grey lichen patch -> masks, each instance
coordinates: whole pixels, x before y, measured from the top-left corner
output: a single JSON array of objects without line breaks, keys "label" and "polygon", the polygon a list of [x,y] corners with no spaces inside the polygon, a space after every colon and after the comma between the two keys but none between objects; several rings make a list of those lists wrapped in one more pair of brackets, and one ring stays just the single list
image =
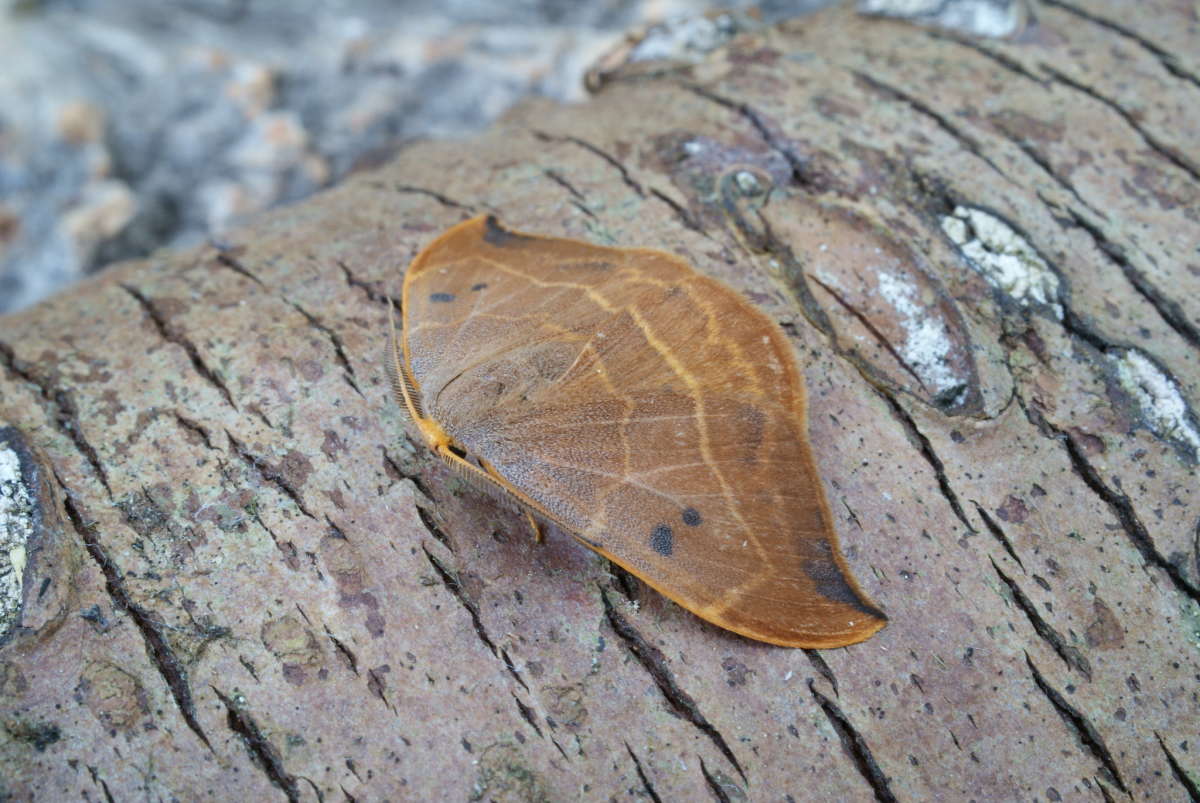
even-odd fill
[{"label": "grey lichen patch", "polygon": [[27,561],[29,545],[35,526],[34,493],[27,487],[20,454],[0,438],[0,639],[4,638],[17,623],[22,608],[25,569]]},{"label": "grey lichen patch", "polygon": [[1110,353],[1108,357],[1119,386],[1137,404],[1146,425],[1154,434],[1171,442],[1190,462],[1195,463],[1200,456],[1200,429],[1175,380],[1160,368],[1142,352],[1134,349],[1126,349]]},{"label": "grey lichen patch", "polygon": [[516,800],[541,802],[550,800],[549,795],[537,774],[528,767],[518,747],[510,742],[497,742],[484,749],[478,761],[478,774],[469,800]]},{"label": "grey lichen patch", "polygon": [[895,310],[905,333],[905,338],[899,349],[901,356],[937,401],[946,406],[955,406],[963,400],[969,385],[969,377],[956,375],[951,357],[955,344],[943,318],[935,307],[921,303],[919,286],[881,269],[877,274],[878,287],[881,295]]},{"label": "grey lichen patch", "polygon": [[650,27],[633,47],[626,59],[631,62],[671,60],[699,62],[708,54],[727,44],[740,33],[757,28],[761,25],[752,17],[731,12],[722,12],[710,15],[684,16],[666,20]]},{"label": "grey lichen patch", "polygon": [[903,18],[957,30],[973,35],[1000,38],[1010,36],[1023,25],[1025,18],[1023,3],[1013,0],[859,0],[858,7],[860,13]]},{"label": "grey lichen patch", "polygon": [[1050,308],[1059,321],[1063,316],[1060,294],[1061,290],[1059,277],[1026,239],[1001,219],[980,209],[958,206],[951,215],[945,216],[941,222],[942,230],[957,247],[970,263],[988,282],[1023,306],[1039,305]]}]

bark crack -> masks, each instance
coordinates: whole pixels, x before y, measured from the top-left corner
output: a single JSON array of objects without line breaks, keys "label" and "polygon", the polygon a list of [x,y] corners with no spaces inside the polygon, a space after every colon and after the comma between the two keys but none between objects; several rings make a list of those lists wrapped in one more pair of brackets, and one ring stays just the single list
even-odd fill
[{"label": "bark crack", "polygon": [[1051,82],[1045,78],[1037,76],[1018,61],[1002,53],[985,48],[978,42],[966,37],[942,31],[926,30],[926,35],[933,40],[952,43],[972,50],[1013,73],[1017,74],[1034,82],[1045,88],[1049,86]]},{"label": "bark crack", "polygon": [[201,424],[185,416],[177,410],[172,410],[174,419],[181,428],[200,437],[207,449],[214,450],[218,448],[213,444],[209,431]]},{"label": "bark crack", "polygon": [[1186,173],[1193,182],[1200,182],[1200,166],[1174,148],[1161,142],[1140,124],[1133,113],[1097,90],[1065,74],[1045,63],[1040,66],[1058,82],[1097,101],[1111,110],[1121,117],[1131,129],[1138,133],[1150,149]]},{"label": "bark crack", "polygon": [[535,715],[531,708],[525,705],[515,693],[510,691],[510,693],[522,717],[530,726],[540,738],[544,739],[545,737],[541,729],[536,721]]},{"label": "bark crack", "polygon": [[572,185],[566,178],[556,171],[548,168],[542,170],[544,175],[566,190],[571,196],[571,204],[585,215],[594,220],[598,219],[596,215],[586,204],[586,197]]},{"label": "bark crack", "polygon": [[226,430],[226,435],[238,456],[264,479],[268,481],[288,497],[306,517],[316,520],[316,516],[311,513],[305,505],[302,496],[278,467],[270,465],[266,461],[250,452],[246,446]]},{"label": "bark crack", "polygon": [[[840,343],[836,332],[825,311],[817,301],[808,284],[809,279],[817,280],[806,273],[788,246],[777,237],[766,220],[760,217],[763,227],[763,250],[771,255],[782,265],[800,312],[811,325],[826,337],[835,355],[854,368],[867,384],[875,389],[895,408],[899,409],[898,401],[885,389],[891,385],[890,381],[877,375],[873,367],[854,351],[846,348]],[[784,331],[791,331],[792,323],[779,322]],[[960,514],[960,518],[970,531],[975,531]],[[950,498],[955,500],[952,506],[958,503],[952,491]],[[949,488],[948,481],[944,487]]]},{"label": "bark crack", "polygon": [[692,216],[690,212],[669,196],[656,188],[650,187],[649,194],[670,208],[685,227],[703,235],[708,236],[698,221]]},{"label": "bark crack", "polygon": [[[439,526],[428,511],[420,504],[415,505],[417,514],[426,528],[434,538],[442,544],[452,553],[455,551],[453,546],[444,530]],[[420,485],[417,485],[414,480],[414,485],[421,491]]]},{"label": "bark crack", "polygon": [[108,785],[104,779],[100,776],[96,767],[88,764],[88,770],[94,784],[96,784],[100,786],[107,803],[115,803],[115,799],[111,793]]},{"label": "bark crack", "polygon": [[[1077,189],[1068,179],[1057,172],[1047,158],[1029,143],[1014,136],[1002,127],[997,129],[998,135],[1016,147],[1031,161],[1040,168],[1063,190],[1071,195],[1079,203],[1091,213],[1103,217],[1093,206],[1083,199]],[[1040,200],[1052,209],[1059,206],[1039,194]]]},{"label": "bark crack", "polygon": [[167,686],[187,725],[211,751],[212,746],[196,717],[186,668],[171,649],[163,632],[163,624],[154,613],[133,601],[124,585],[122,571],[98,542],[95,523],[85,519],[82,509],[77,505],[69,488],[56,477],[64,493],[64,507],[72,526],[88,553],[99,567],[104,577],[106,590],[117,608],[127,613],[141,634],[148,654]]},{"label": "bark crack", "polygon": [[[732,803],[733,798],[725,788],[726,784],[732,783],[727,780],[723,783],[721,778],[715,777],[708,769],[702,757],[698,757],[702,773],[709,788],[719,803]],[[744,794],[740,797],[744,800]]]},{"label": "bark crack", "polygon": [[1186,791],[1193,802],[1200,801],[1200,786],[1183,768],[1167,746],[1161,734],[1155,731],[1155,736],[1168,762],[1177,781]]},{"label": "bark crack", "polygon": [[794,152],[772,129],[763,117],[749,105],[737,102],[713,92],[705,87],[693,84],[682,84],[683,88],[700,97],[735,112],[748,122],[767,146],[784,158],[791,170],[793,181],[802,186],[813,186],[814,182],[804,163],[804,159]]},{"label": "bark crack", "polygon": [[811,693],[837,734],[844,749],[855,765],[859,772],[872,788],[876,799],[882,803],[896,803],[896,798],[890,789],[890,782],[874,758],[872,753],[861,734],[856,730],[842,711],[835,703],[817,691],[813,682],[809,681],[809,688]]},{"label": "bark crack", "polygon": [[641,184],[632,177],[622,162],[602,149],[580,138],[572,136],[562,136],[554,135],[538,130],[530,130],[534,137],[543,142],[569,143],[588,151],[617,170],[624,184],[632,190],[641,198],[646,198],[646,193]]},{"label": "bark crack", "polygon": [[337,332],[321,321],[321,319],[309,312],[302,306],[296,302],[288,301],[286,302],[302,315],[311,327],[322,333],[329,341],[333,348],[338,362],[344,371],[343,376],[347,382],[361,397],[365,398],[357,383],[356,373],[346,353],[343,342]]},{"label": "bark crack", "polygon": [[565,751],[561,745],[557,740],[550,736],[550,741],[566,761],[570,762],[570,758]]},{"label": "bark crack", "polygon": [[383,282],[377,281],[369,281],[358,278],[344,261],[338,260],[337,264],[341,268],[346,284],[351,287],[359,289],[373,302],[383,304],[391,303],[399,314],[403,308],[400,300],[382,291],[379,287]]},{"label": "bark crack", "polygon": [[1146,562],[1162,570],[1178,590],[1200,605],[1200,589],[1186,578],[1181,570],[1158,551],[1148,531],[1138,516],[1129,497],[1123,492],[1109,487],[1086,458],[1073,437],[1068,433],[1056,427],[1037,411],[1022,402],[1022,406],[1031,421],[1039,431],[1062,443],[1065,448],[1074,472],[1083,480],[1084,484],[1106,504],[1128,537]]},{"label": "bark crack", "polygon": [[317,799],[317,803],[324,803],[324,794],[314,781],[307,777],[303,776],[297,776],[298,779],[303,781],[309,785]]},{"label": "bark crack", "polygon": [[211,385],[217,389],[232,409],[239,410],[230,390],[218,373],[205,363],[196,345],[190,341],[184,332],[172,322],[156,305],[154,301],[132,286],[121,284],[121,288],[136,300],[153,323],[162,339],[181,347],[187,355],[195,371]]},{"label": "bark crack", "polygon": [[[475,214],[475,207],[458,201],[443,194],[426,188],[396,183],[391,186],[393,192],[422,195],[430,198],[447,207],[464,210],[472,214]],[[381,182],[373,182],[372,186],[382,189],[388,188]]]},{"label": "bark crack", "polygon": [[947,117],[913,96],[860,71],[849,71],[865,85],[883,97],[903,103],[931,121],[970,152],[990,166],[997,174],[1009,181],[1015,183],[1008,175],[985,154],[981,143],[956,125]]},{"label": "bark crack", "polygon": [[497,646],[488,633],[480,615],[478,606],[475,601],[469,598],[457,576],[445,567],[427,548],[421,545],[426,557],[446,588],[467,612],[477,635],[480,640],[497,659],[502,661],[507,671],[526,692],[530,691],[528,686],[521,676],[506,650]]},{"label": "bark crack", "polygon": [[749,782],[745,772],[723,736],[704,716],[693,698],[678,685],[664,655],[646,639],[630,622],[620,615],[609,599],[606,590],[601,587],[600,592],[607,619],[614,632],[620,637],[629,651],[650,675],[674,712],[704,733],[737,771],[744,781]]},{"label": "bark crack", "polygon": [[646,793],[654,803],[663,803],[647,776],[639,759],[626,740],[624,743],[627,751],[634,763],[636,771]]},{"label": "bark crack", "polygon": [[1025,658],[1035,684],[1055,709],[1068,727],[1073,730],[1083,746],[1099,761],[1104,778],[1114,784],[1128,795],[1129,791],[1111,754],[1097,729],[1079,710],[1074,707],[1055,689],[1048,684],[1026,652]]},{"label": "bark crack", "polygon": [[1025,614],[1038,636],[1048,643],[1069,668],[1079,671],[1090,682],[1092,678],[1090,663],[1078,649],[1068,644],[1061,634],[1042,618],[1035,605],[1023,591],[1017,583],[1003,572],[992,559],[993,569],[1008,589],[1011,596],[1016,604]]},{"label": "bark crack", "polygon": [[1024,572],[1025,570],[1023,563],[1003,530],[991,517],[982,506],[972,500],[977,513],[983,521],[988,530],[1001,544],[1007,553],[1017,564]]},{"label": "bark crack", "polygon": [[828,338],[835,354],[853,366],[870,386],[876,389],[902,425],[911,443],[918,448],[922,455],[934,470],[940,491],[959,520],[970,534],[976,531],[967,518],[956,493],[951,486],[943,463],[937,455],[928,439],[917,427],[912,417],[900,404],[893,395],[884,388],[881,380],[875,378],[871,369],[840,345],[826,314],[816,301],[806,283],[809,277],[798,264],[789,247],[778,239],[767,225],[765,231],[765,249],[789,269],[794,271],[794,278],[789,283],[793,288],[798,299],[800,310],[811,324]]},{"label": "bark crack", "polygon": [[816,670],[830,685],[834,693],[835,697],[840,697],[839,687],[836,677],[831,669],[823,658],[818,650],[805,648],[803,651],[810,663]]},{"label": "bark crack", "polygon": [[240,736],[255,765],[266,774],[271,783],[283,791],[290,801],[297,801],[301,799],[295,776],[287,774],[278,750],[263,734],[257,723],[239,703],[219,690],[215,686],[211,688],[227,709],[227,723],[230,729]]},{"label": "bark crack", "polygon": [[[256,506],[251,509],[251,518],[270,535],[274,544],[285,560],[285,564],[292,563],[298,567],[298,553],[293,541],[281,541],[276,533],[262,518]],[[322,576],[318,569],[317,576]]]},{"label": "bark crack", "polygon": [[528,686],[520,675],[512,659],[504,648],[499,648],[499,654],[509,672],[517,682],[526,692],[530,691]]},{"label": "bark crack", "polygon": [[328,626],[324,626],[327,637],[355,675],[359,675],[357,656],[349,647],[334,635]]},{"label": "bark crack", "polygon": [[893,345],[863,313],[848,302],[833,288],[815,276],[811,276],[813,281],[829,293],[838,304],[863,325],[896,362],[914,379],[923,390],[928,390],[920,377],[904,358],[898,352]]},{"label": "bark crack", "polygon": [[83,434],[78,408],[75,403],[72,391],[55,387],[54,381],[35,366],[17,358],[12,347],[0,341],[0,359],[9,373],[37,388],[44,402],[43,407],[56,428],[67,437],[81,454],[95,473],[110,498],[112,493],[106,470],[96,450]]},{"label": "bark crack", "polygon": [[385,707],[395,715],[396,709],[386,697],[386,678],[384,674],[377,669],[368,669],[367,674],[367,688],[370,693],[384,703]]},{"label": "bark crack", "polygon": [[577,201],[581,203],[586,203],[586,197],[576,188],[559,172],[549,168],[545,168],[542,172],[547,177],[563,188]]},{"label": "bark crack", "polygon": [[[494,657],[501,660],[500,651],[487,632],[480,616],[477,604],[472,600],[468,598],[458,578],[447,569],[427,548],[422,545],[423,550],[430,564],[438,575],[444,586],[467,612],[477,635],[480,640],[488,649]],[[515,668],[507,661],[508,670],[515,674]],[[522,687],[526,685],[521,681]]]},{"label": "bark crack", "polygon": [[628,601],[636,606],[639,586],[639,581],[630,573],[616,564],[609,561],[608,568],[614,579],[614,589],[625,597]]},{"label": "bark crack", "polygon": [[1125,26],[1076,6],[1059,0],[1043,0],[1045,5],[1059,8],[1067,12],[1134,41],[1157,58],[1166,70],[1177,77],[1200,87],[1200,77],[1187,71],[1174,54]]},{"label": "bark crack", "polygon": [[881,395],[903,428],[910,441],[918,450],[934,471],[940,491],[949,504],[958,519],[971,534],[977,532],[968,520],[956,494],[951,486],[943,463],[936,453],[927,437],[920,431],[912,417],[890,394],[880,391]]},{"label": "bark crack", "polygon": [[[647,188],[635,179],[621,161],[596,145],[575,136],[563,135],[555,135],[539,130],[531,130],[532,135],[540,141],[547,142],[569,143],[587,151],[617,170],[623,182],[640,198],[652,198],[667,205],[684,226],[707,237],[703,228],[687,210],[663,192],[653,187]],[[546,170],[546,175],[561,185],[578,198],[583,198],[566,179],[556,172]],[[583,209],[589,216],[596,217],[589,209]]]},{"label": "bark crack", "polygon": [[1200,590],[1187,579],[1178,568],[1157,550],[1147,529],[1135,512],[1132,502],[1125,493],[1113,489],[1103,482],[1095,468],[1089,463],[1072,436],[1067,433],[1059,431],[1051,425],[1051,429],[1062,438],[1074,469],[1084,481],[1110,508],[1131,540],[1148,562],[1162,569],[1180,590],[1200,604]]},{"label": "bark crack", "polygon": [[222,251],[217,254],[217,262],[224,267],[244,277],[256,284],[263,289],[267,289],[267,285],[258,277],[228,253]]},{"label": "bark crack", "polygon": [[261,683],[260,678],[253,664],[248,659],[241,655],[239,655],[239,662],[257,683]]},{"label": "bark crack", "polygon": [[[418,475],[409,473],[401,466],[399,462],[388,453],[386,446],[380,445],[379,448],[386,466],[395,474],[397,479],[410,481],[422,495],[429,497],[429,493],[422,483]],[[401,435],[411,445],[415,446],[405,433]]]},{"label": "bark crack", "polygon": [[1168,297],[1151,282],[1142,271],[1131,263],[1124,247],[1110,241],[1097,224],[1086,219],[1075,210],[1066,208],[1074,224],[1088,233],[1101,251],[1119,268],[1133,287],[1157,312],[1164,321],[1181,337],[1193,347],[1200,348],[1200,327],[1193,323],[1178,302]]}]

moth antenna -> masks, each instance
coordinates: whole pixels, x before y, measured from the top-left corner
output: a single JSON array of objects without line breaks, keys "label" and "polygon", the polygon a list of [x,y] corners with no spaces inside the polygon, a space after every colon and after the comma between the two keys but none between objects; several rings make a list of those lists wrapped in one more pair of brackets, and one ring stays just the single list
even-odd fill
[{"label": "moth antenna", "polygon": [[519,491],[511,487],[504,478],[482,458],[478,458],[483,467],[477,466],[452,452],[437,451],[438,455],[453,471],[473,488],[504,504],[512,509],[525,514],[534,533],[536,541],[541,542],[544,536],[543,523],[556,525],[569,531],[565,524],[531,500],[527,500]]},{"label": "moth antenna", "polygon": [[474,465],[457,455],[439,454],[444,463],[449,467],[462,479],[475,490],[483,493],[496,500],[514,505],[520,510],[519,502],[511,493],[493,477]]},{"label": "moth antenna", "polygon": [[388,297],[388,309],[389,341],[391,353],[391,359],[387,361],[387,371],[396,400],[411,413],[414,419],[420,419],[425,417],[414,382],[401,356],[394,318],[394,306],[392,300]]}]

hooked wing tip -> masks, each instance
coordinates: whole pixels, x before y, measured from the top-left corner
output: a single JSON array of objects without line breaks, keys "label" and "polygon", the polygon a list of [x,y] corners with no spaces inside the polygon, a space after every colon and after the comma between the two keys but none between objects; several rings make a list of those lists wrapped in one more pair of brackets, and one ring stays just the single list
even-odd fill
[{"label": "hooked wing tip", "polygon": [[818,622],[804,622],[793,628],[784,623],[770,622],[744,622],[714,619],[714,623],[752,639],[784,647],[811,649],[827,649],[847,646],[864,641],[879,632],[888,624],[888,619],[882,612],[870,615],[860,615],[856,618],[846,620],[841,626],[826,629]]}]

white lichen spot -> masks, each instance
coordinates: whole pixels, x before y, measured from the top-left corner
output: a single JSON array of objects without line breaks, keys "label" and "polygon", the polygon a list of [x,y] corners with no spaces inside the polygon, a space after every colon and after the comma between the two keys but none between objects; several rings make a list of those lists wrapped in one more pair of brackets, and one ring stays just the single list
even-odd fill
[{"label": "white lichen spot", "polygon": [[762,185],[758,178],[752,172],[745,170],[741,170],[734,174],[734,179],[743,195],[755,195],[760,194],[763,190]]},{"label": "white lichen spot", "polygon": [[1131,349],[1108,355],[1121,387],[1138,405],[1148,428],[1158,436],[1178,443],[1189,451],[1193,459],[1200,457],[1200,436],[1195,421],[1176,382],[1142,353],[1136,350]]},{"label": "white lichen spot", "polygon": [[15,623],[23,597],[24,570],[27,558],[27,544],[33,532],[33,513],[31,496],[23,481],[19,457],[15,451],[0,444],[0,636],[6,635]]},{"label": "white lichen spot", "polygon": [[944,319],[926,306],[920,303],[918,287],[883,270],[877,270],[879,294],[896,310],[905,333],[904,343],[897,350],[908,366],[935,398],[940,397],[950,404],[960,404],[968,386],[967,379],[954,373],[949,357],[953,349],[953,343]]},{"label": "white lichen spot", "polygon": [[952,215],[942,218],[942,230],[958,247],[971,264],[990,284],[1025,306],[1035,303],[1047,306],[1053,310],[1057,319],[1062,320],[1063,311],[1060,301],[1060,282],[1058,277],[1027,240],[997,217],[978,209],[958,206]]},{"label": "white lichen spot", "polygon": [[942,221],[942,229],[955,244],[961,245],[970,239],[970,231],[965,221],[956,217],[950,216],[945,216]]}]

